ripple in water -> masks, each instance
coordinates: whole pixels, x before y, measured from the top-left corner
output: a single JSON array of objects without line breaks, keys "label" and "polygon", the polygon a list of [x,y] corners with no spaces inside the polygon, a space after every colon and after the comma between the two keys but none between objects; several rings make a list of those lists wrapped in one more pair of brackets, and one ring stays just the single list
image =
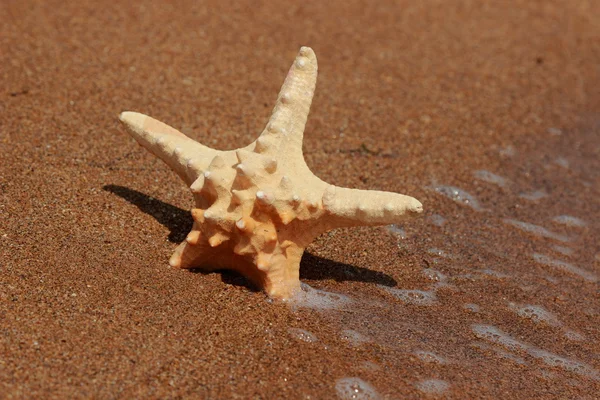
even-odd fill
[{"label": "ripple in water", "polygon": [[562,130],[558,129],[560,128],[551,127],[547,129],[547,131],[550,135],[554,136],[558,136],[562,135]]},{"label": "ripple in water", "polygon": [[375,389],[370,384],[359,378],[355,377],[351,377],[347,378],[343,378],[336,381],[335,388],[339,398],[345,400],[374,400],[380,398]]},{"label": "ripple in water", "polygon": [[581,341],[585,340],[585,336],[578,332],[571,330],[567,330],[564,332],[564,336],[568,339],[574,341]]},{"label": "ripple in water", "polygon": [[440,227],[444,225],[446,221],[446,218],[438,214],[433,214],[427,219],[434,225]]},{"label": "ripple in water", "polygon": [[495,174],[485,170],[477,170],[474,174],[477,179],[496,185],[502,188],[506,188],[508,186],[509,182],[507,179]]},{"label": "ripple in water", "polygon": [[509,305],[511,309],[517,313],[520,317],[531,320],[536,323],[544,323],[550,326],[554,327],[558,327],[562,325],[556,316],[541,306],[535,305],[526,305],[522,306],[511,303]]},{"label": "ripple in water", "polygon": [[571,256],[574,252],[575,251],[571,248],[563,246],[555,245],[553,245],[552,248],[558,252],[564,255]]},{"label": "ripple in water", "polygon": [[441,284],[442,285],[447,283],[448,278],[442,273],[441,272],[431,268],[428,268],[423,270],[423,274],[431,281],[437,284]]},{"label": "ripple in water", "polygon": [[589,365],[551,353],[545,350],[527,344],[519,341],[511,337],[499,329],[493,326],[476,324],[472,326],[473,333],[479,338],[484,339],[496,344],[499,344],[511,351],[523,351],[533,357],[541,360],[548,365],[555,367],[559,367],[571,372],[597,380],[600,380],[600,373]]},{"label": "ripple in water", "polygon": [[475,210],[480,211],[481,209],[480,205],[477,199],[473,196],[467,192],[459,188],[452,186],[439,185],[432,188],[435,190],[435,191],[451,199],[456,202],[469,206]]},{"label": "ripple in water", "polygon": [[554,259],[548,256],[534,252],[533,256],[534,260],[539,263],[555,268],[561,269],[567,272],[577,275],[581,277],[585,280],[591,282],[597,282],[598,280],[597,276],[592,273],[575,266],[565,261]]},{"label": "ripple in water", "polygon": [[519,197],[529,201],[533,201],[535,202],[543,198],[548,197],[548,195],[545,191],[541,190],[530,192],[524,193],[520,193]]},{"label": "ripple in water", "polygon": [[516,151],[514,147],[510,145],[500,149],[499,154],[503,157],[513,157],[516,155]]},{"label": "ripple in water", "polygon": [[481,339],[484,339],[493,343],[499,344],[512,351],[526,350],[528,346],[518,341],[507,335],[499,329],[493,326],[489,325],[484,325],[476,324],[471,327],[476,336]]},{"label": "ripple in water", "polygon": [[318,338],[312,333],[303,329],[297,328],[290,328],[289,327],[288,332],[291,336],[300,341],[311,343],[318,341]]},{"label": "ripple in water", "polygon": [[325,291],[313,288],[307,284],[301,283],[301,290],[291,302],[292,307],[304,307],[318,310],[337,309],[341,309],[352,303],[352,299],[345,295]]},{"label": "ripple in water", "polygon": [[427,250],[428,253],[433,255],[446,258],[447,257],[448,257],[447,253],[443,250],[436,248],[431,248]]},{"label": "ripple in water", "polygon": [[446,364],[447,360],[443,357],[427,351],[416,351],[415,354],[420,360],[427,363],[440,364]]},{"label": "ripple in water", "polygon": [[365,361],[360,364],[360,368],[369,371],[379,371],[381,370],[381,366],[373,362],[369,361]]},{"label": "ripple in water", "polygon": [[429,291],[415,290],[411,290],[392,288],[381,286],[386,290],[400,300],[406,303],[422,306],[426,306],[434,304],[437,299],[435,292]]},{"label": "ripple in water", "polygon": [[563,157],[559,157],[554,160],[554,162],[555,164],[563,168],[568,169],[570,164],[568,160]]},{"label": "ripple in water", "polygon": [[364,343],[370,342],[372,340],[370,338],[356,331],[352,330],[343,330],[341,333],[341,338],[346,341],[350,343],[353,347],[357,347],[363,344]]},{"label": "ripple in water", "polygon": [[442,380],[436,379],[430,379],[421,381],[416,384],[417,389],[426,394],[439,395],[447,391],[450,386],[447,382]]},{"label": "ripple in water", "polygon": [[466,304],[464,304],[463,307],[465,310],[476,313],[480,312],[480,306],[476,304],[470,303]]},{"label": "ripple in water", "polygon": [[489,268],[478,270],[481,274],[485,275],[499,279],[510,278],[510,275],[509,275],[505,273],[501,272]]},{"label": "ripple in water", "polygon": [[389,232],[397,236],[401,239],[406,239],[406,234],[405,230],[401,227],[395,224],[391,224],[393,225],[388,225],[387,228]]},{"label": "ripple in water", "polygon": [[557,223],[565,225],[569,227],[573,227],[582,228],[587,226],[586,222],[579,218],[567,215],[561,215],[553,218],[552,221],[556,222]]},{"label": "ripple in water", "polygon": [[563,242],[569,242],[570,238],[550,231],[543,227],[529,223],[511,219],[504,219],[503,222],[507,224],[511,225],[525,232],[533,234],[537,236],[544,237]]},{"label": "ripple in water", "polygon": [[501,349],[494,347],[496,346],[491,346],[484,343],[475,343],[474,346],[483,350],[495,352],[500,358],[509,360],[514,362],[520,365],[527,365],[526,361],[520,357],[519,357]]}]

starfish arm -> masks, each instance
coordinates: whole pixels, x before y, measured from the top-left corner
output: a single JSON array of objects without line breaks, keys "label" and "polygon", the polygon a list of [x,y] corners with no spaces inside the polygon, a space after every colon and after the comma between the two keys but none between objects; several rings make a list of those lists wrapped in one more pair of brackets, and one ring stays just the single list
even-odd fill
[{"label": "starfish arm", "polygon": [[203,146],[171,127],[145,115],[133,112],[124,112],[119,116],[137,142],[162,160],[182,178],[190,188],[196,201],[192,214],[195,226],[170,259],[170,266],[181,268],[200,268],[208,271],[224,268],[236,270],[251,280],[273,298],[289,299],[300,292],[299,269],[303,251],[318,234],[333,228],[366,225],[385,225],[399,222],[408,216],[422,212],[422,204],[414,198],[396,193],[340,188],[322,181],[311,172],[304,160],[302,149],[303,135],[316,84],[317,74],[317,62],[314,52],[309,47],[302,47],[287,75],[266,128],[255,142],[237,150],[219,151]]},{"label": "starfish arm", "polygon": [[169,261],[169,265],[174,268],[178,268],[187,269],[193,268],[199,265],[199,260],[201,260],[205,254],[204,247],[192,245],[188,242],[184,241],[177,247],[174,253],[171,257]]},{"label": "starfish arm", "polygon": [[281,89],[271,116],[266,127],[256,142],[256,150],[260,152],[278,154],[289,149],[291,157],[300,157],[303,161],[302,150],[303,135],[316,85],[318,65],[315,54],[311,48],[302,46],[286,77]]},{"label": "starfish arm", "polygon": [[422,212],[422,205],[416,198],[400,194],[389,192],[341,188],[330,184],[325,190],[322,201],[323,207],[326,212],[328,229],[340,227],[386,225],[400,222],[408,216],[415,215]]},{"label": "starfish arm", "polygon": [[218,152],[198,143],[177,130],[161,122],[143,114],[134,112],[122,112],[118,118],[127,126],[129,132],[137,142],[163,161],[173,170],[190,186],[208,165]]}]

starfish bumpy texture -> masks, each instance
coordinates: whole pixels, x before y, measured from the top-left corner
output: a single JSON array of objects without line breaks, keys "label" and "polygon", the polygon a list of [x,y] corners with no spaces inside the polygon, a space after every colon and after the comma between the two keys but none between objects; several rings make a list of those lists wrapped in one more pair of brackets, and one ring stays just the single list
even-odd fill
[{"label": "starfish bumpy texture", "polygon": [[181,177],[190,188],[195,200],[195,207],[191,210],[195,224],[184,242],[179,245],[169,262],[172,267],[187,268],[198,268],[206,270],[233,269],[249,278],[273,298],[290,299],[300,290],[299,271],[303,251],[319,234],[335,228],[365,225],[385,225],[399,222],[407,215],[422,212],[422,204],[412,197],[388,192],[359,190],[339,187],[323,182],[309,170],[302,153],[303,134],[315,88],[317,75],[317,61],[313,49],[302,47],[286,78],[267,126],[258,138],[246,147],[229,151],[220,151],[206,147],[173,128],[143,114],[124,111],[119,118],[129,129],[131,134],[140,144],[162,160]]}]

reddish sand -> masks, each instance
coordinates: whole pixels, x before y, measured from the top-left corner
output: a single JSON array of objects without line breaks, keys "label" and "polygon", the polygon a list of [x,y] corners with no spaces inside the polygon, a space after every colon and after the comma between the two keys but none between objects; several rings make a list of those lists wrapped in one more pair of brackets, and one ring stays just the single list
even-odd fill
[{"label": "reddish sand", "polygon": [[[0,398],[263,398],[274,399],[391,398],[597,398],[600,388],[600,71],[600,2],[592,0],[438,1],[351,1],[277,2],[187,1],[139,3],[4,1],[0,6],[0,377]],[[170,269],[166,260],[191,225],[191,196],[173,172],[132,141],[116,118],[127,109],[148,114],[215,148],[234,148],[253,140],[265,124],[287,70],[301,44],[314,48],[321,72],[304,140],[306,162],[318,176],[337,185],[404,192],[423,201],[425,216],[401,226],[332,231],[319,237],[305,252],[300,277],[313,288],[339,294],[329,310],[273,304],[232,272],[206,274]],[[468,203],[453,197],[452,186],[474,196]]]}]

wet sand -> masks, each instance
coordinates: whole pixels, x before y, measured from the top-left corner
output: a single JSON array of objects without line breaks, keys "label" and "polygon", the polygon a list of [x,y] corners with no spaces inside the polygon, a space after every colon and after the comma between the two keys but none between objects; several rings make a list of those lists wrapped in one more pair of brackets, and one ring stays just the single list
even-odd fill
[{"label": "wet sand", "polygon": [[[84,0],[76,2],[6,2],[0,6],[0,398],[383,398],[446,398],[593,399],[600,389],[600,135],[600,23],[600,3],[592,1],[513,1],[503,5],[472,1],[290,2],[239,3],[227,1],[111,4]],[[288,68],[301,45],[312,46],[319,60],[319,81],[304,140],[305,160],[318,177],[341,186],[395,191],[419,198],[426,208],[423,217],[398,226],[336,230],[322,235],[305,251],[300,276],[312,301],[299,308],[273,303],[234,273],[196,273],[168,268],[168,258],[191,226],[191,195],[173,172],[134,142],[116,120],[122,110],[139,111],[164,121],[210,147],[229,149],[250,143],[264,127]]]}]

